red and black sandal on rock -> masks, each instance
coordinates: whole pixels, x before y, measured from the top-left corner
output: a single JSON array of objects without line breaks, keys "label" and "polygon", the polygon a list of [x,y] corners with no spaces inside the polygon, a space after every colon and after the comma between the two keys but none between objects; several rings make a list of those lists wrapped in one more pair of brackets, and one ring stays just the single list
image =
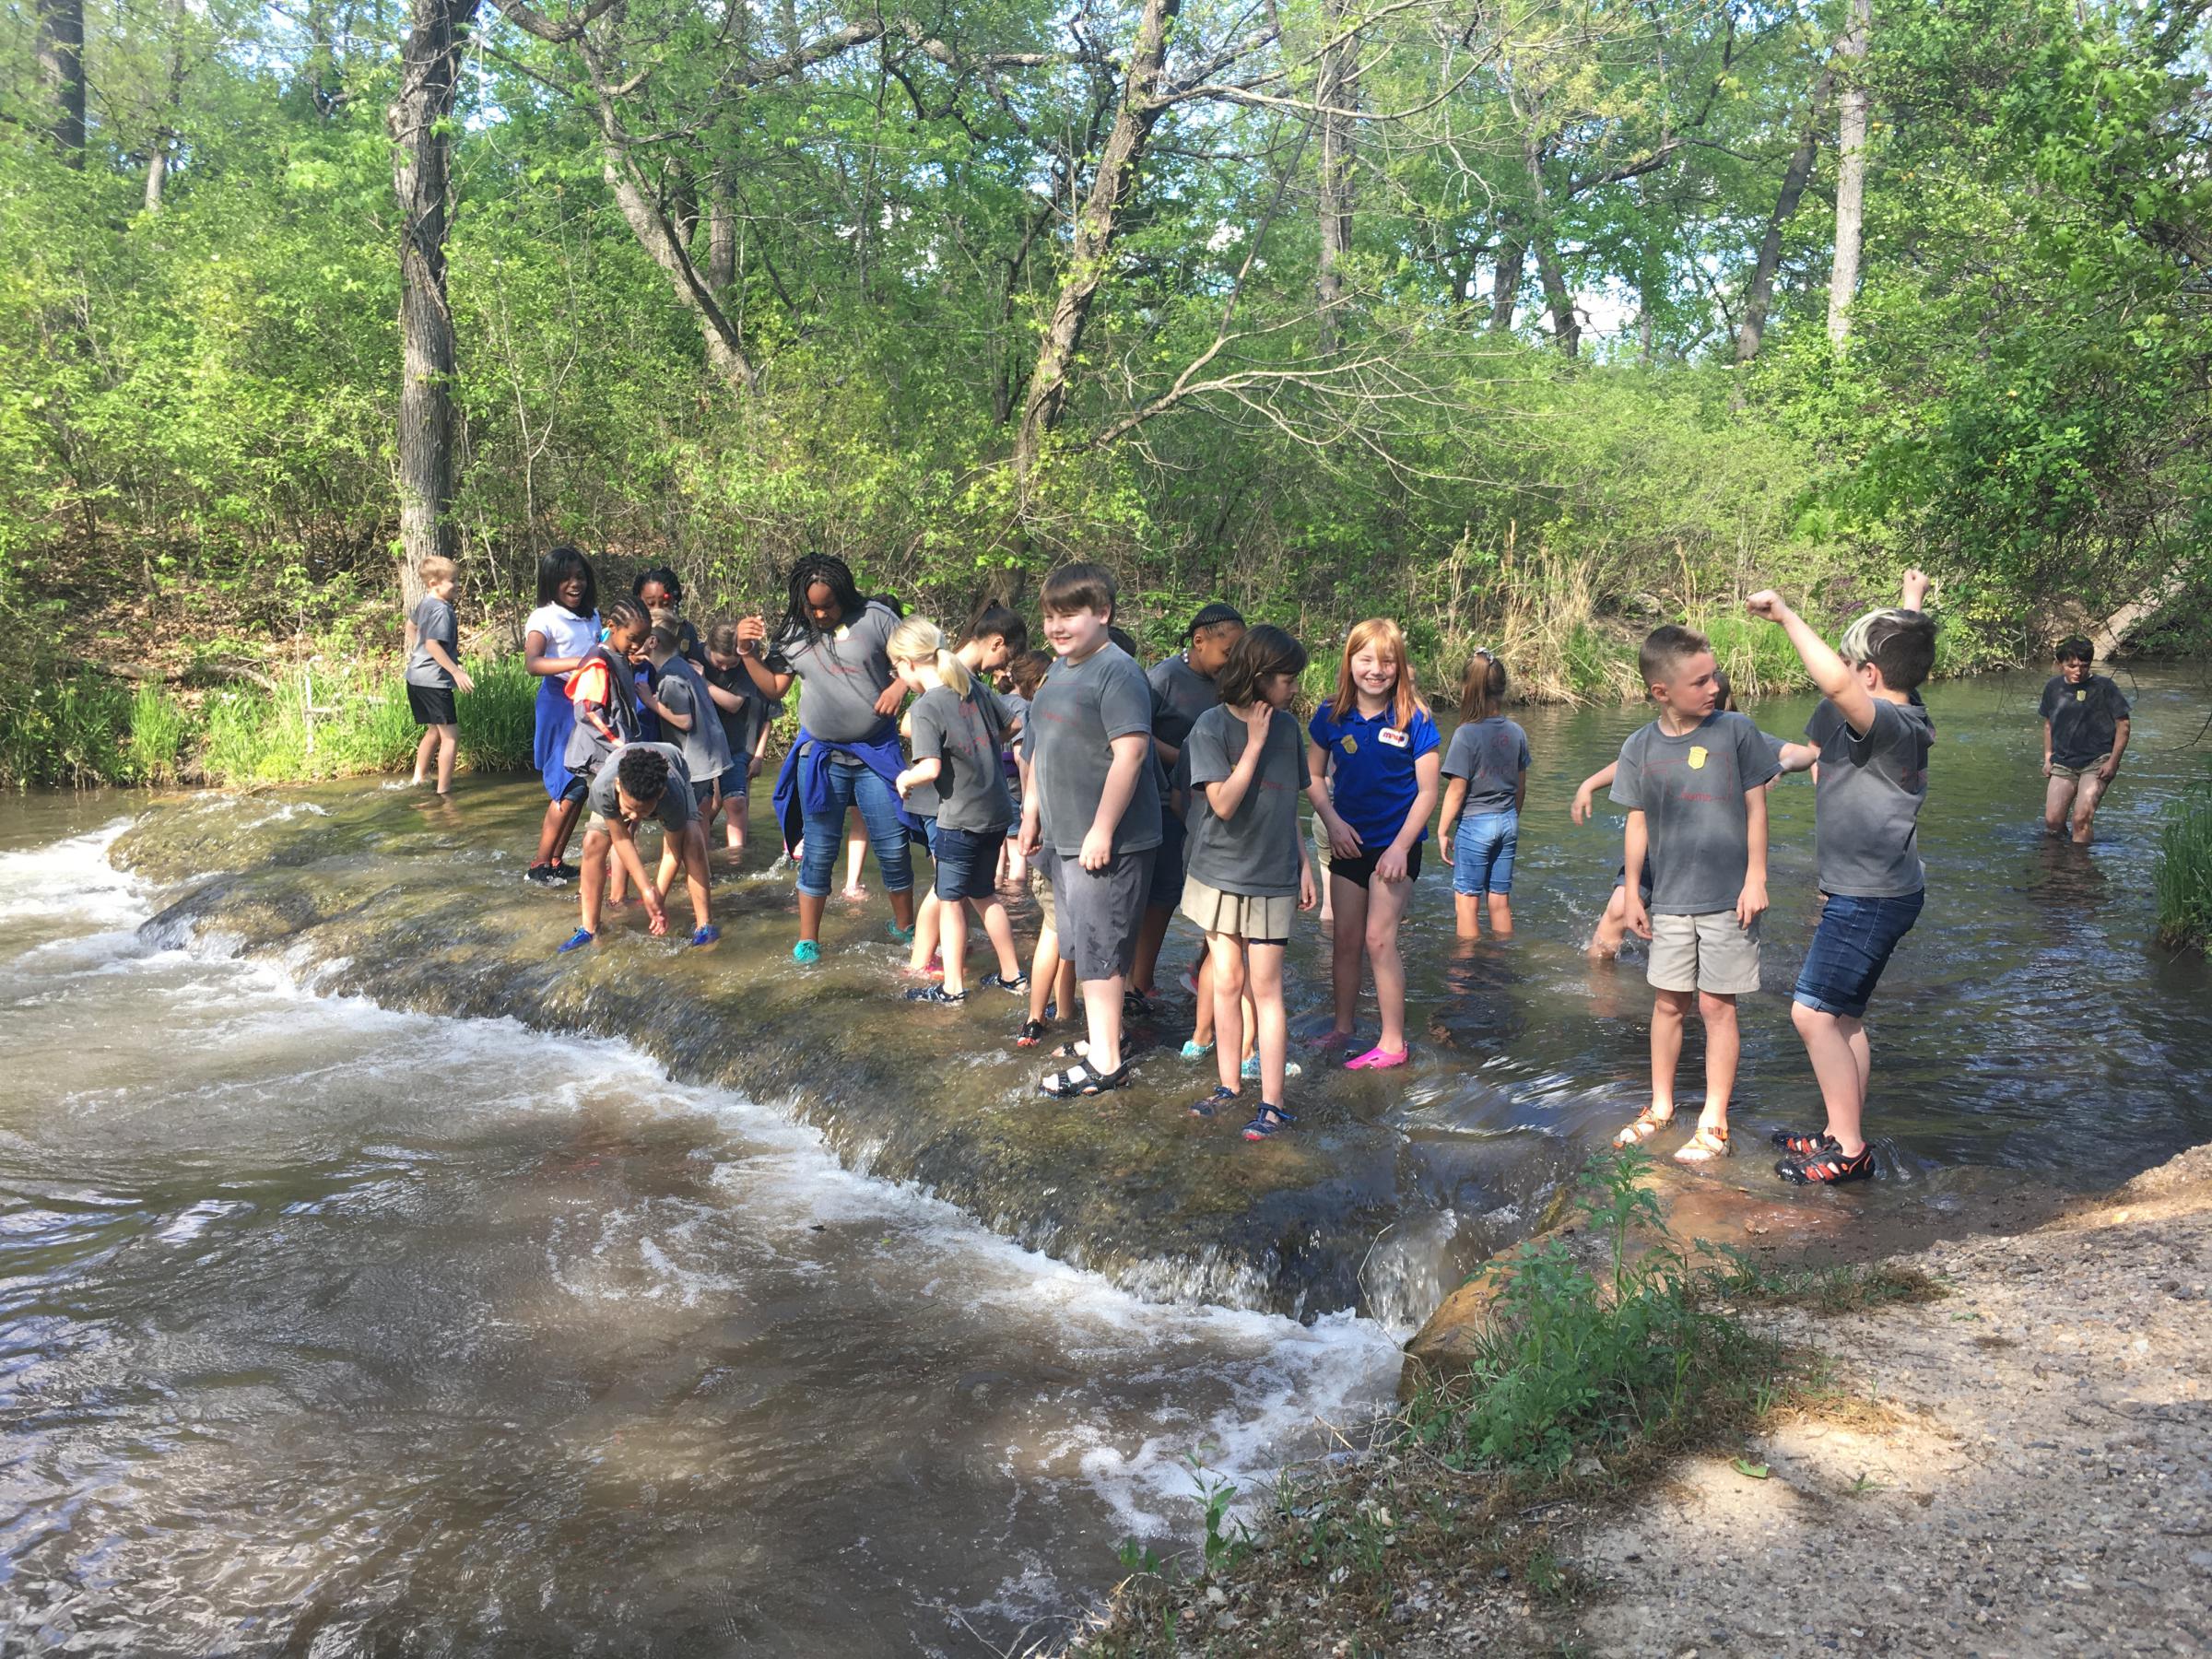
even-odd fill
[{"label": "red and black sandal on rock", "polygon": [[1776,1164],[1776,1173],[1784,1181],[1798,1184],[1837,1184],[1870,1179],[1876,1173],[1872,1147],[1868,1143],[1856,1157],[1846,1157],[1840,1147],[1833,1147],[1796,1159],[1784,1159]]},{"label": "red and black sandal on rock", "polygon": [[1839,1148],[1840,1144],[1823,1131],[1806,1133],[1791,1131],[1774,1131],[1770,1137],[1771,1143],[1796,1159],[1821,1152]]}]

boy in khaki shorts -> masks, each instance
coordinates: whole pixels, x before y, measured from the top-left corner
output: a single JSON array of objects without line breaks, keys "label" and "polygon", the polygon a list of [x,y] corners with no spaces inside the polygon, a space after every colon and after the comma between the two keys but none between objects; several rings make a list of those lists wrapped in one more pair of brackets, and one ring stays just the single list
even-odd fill
[{"label": "boy in khaki shorts", "polygon": [[1675,1077],[1688,1015],[1694,1004],[1706,1030],[1706,1094],[1697,1130],[1675,1155],[1680,1162],[1701,1162],[1729,1155],[1727,1112],[1741,1050],[1735,999],[1759,987],[1759,917],[1767,907],[1767,784],[1778,771],[1772,747],[1746,715],[1719,710],[1715,658],[1704,635],[1670,624],[1654,630],[1641,648],[1640,668],[1660,716],[1628,738],[1620,753],[1609,798],[1628,807],[1624,867],[1640,870],[1648,853],[1653,877],[1650,900],[1626,888],[1628,926],[1651,943],[1648,978],[1656,992],[1652,1024],[1652,1099],[1645,1110],[1614,1139],[1617,1146],[1641,1145],[1671,1122],[1675,1110]]}]

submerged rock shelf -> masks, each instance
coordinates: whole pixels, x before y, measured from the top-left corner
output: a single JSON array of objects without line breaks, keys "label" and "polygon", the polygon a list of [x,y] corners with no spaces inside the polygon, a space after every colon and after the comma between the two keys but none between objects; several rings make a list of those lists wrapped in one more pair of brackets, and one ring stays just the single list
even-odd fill
[{"label": "submerged rock shelf", "polygon": [[[662,1063],[677,1081],[724,1088],[783,1107],[818,1130],[846,1166],[925,1188],[1018,1242],[1106,1276],[1152,1300],[1205,1300],[1309,1317],[1372,1301],[1360,1272],[1379,1234],[1414,1215],[1429,1221],[1470,1192],[1469,1152],[1495,1164],[1478,1181],[1484,1201],[1504,1206],[1551,1187],[1569,1150],[1511,1135],[1474,1148],[1406,1135],[1396,1120],[1397,1090],[1333,1077],[1299,1094],[1299,1128],[1260,1147],[1243,1143],[1233,1122],[1200,1123],[1183,1111],[1211,1075],[1174,1057],[1182,1030],[1170,1024],[1145,1057],[1136,1086],[1095,1100],[1054,1103],[1034,1091],[1044,1051],[1013,1049],[1019,1001],[979,991],[961,1010],[916,1009],[898,1000],[900,952],[885,936],[883,903],[835,907],[819,968],[792,965],[790,885],[748,875],[717,881],[718,947],[696,952],[680,944],[688,907],[676,895],[670,939],[652,940],[638,909],[611,912],[598,947],[571,958],[553,954],[575,916],[572,890],[548,896],[519,880],[543,798],[520,785],[470,793],[465,809],[431,806],[411,792],[354,786],[262,796],[206,795],[154,807],[115,843],[114,862],[163,889],[165,907],[148,927],[219,938],[251,956],[279,959],[317,989],[431,1014],[513,1019],[548,1032],[621,1039]],[[1511,1241],[1445,1226],[1454,1260]],[[1441,1259],[1393,1264],[1448,1288],[1457,1277]]]}]

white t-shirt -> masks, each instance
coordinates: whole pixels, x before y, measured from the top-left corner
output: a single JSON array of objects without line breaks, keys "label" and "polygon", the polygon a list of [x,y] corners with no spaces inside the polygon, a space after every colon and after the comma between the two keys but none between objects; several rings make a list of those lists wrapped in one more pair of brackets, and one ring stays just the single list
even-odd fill
[{"label": "white t-shirt", "polygon": [[540,632],[547,641],[546,655],[555,658],[581,658],[599,639],[600,624],[596,614],[582,618],[558,603],[539,606],[526,618],[524,633]]}]

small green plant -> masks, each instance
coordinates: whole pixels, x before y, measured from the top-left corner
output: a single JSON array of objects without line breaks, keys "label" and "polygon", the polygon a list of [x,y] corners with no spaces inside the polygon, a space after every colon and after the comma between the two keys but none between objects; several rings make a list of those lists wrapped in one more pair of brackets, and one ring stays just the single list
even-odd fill
[{"label": "small green plant", "polygon": [[1162,1558],[1135,1536],[1125,1537],[1117,1548],[1116,1557],[1124,1571],[1131,1573],[1158,1574],[1163,1566]]},{"label": "small green plant", "polygon": [[2162,811],[2153,886],[2159,940],[2170,947],[2203,947],[2212,941],[2212,783],[2203,783],[2171,800]]},{"label": "small green plant", "polygon": [[1205,1466],[1194,1453],[1184,1458],[1191,1470],[1204,1514],[1204,1564],[1208,1575],[1235,1563],[1250,1549],[1250,1531],[1230,1514],[1238,1489],[1232,1483]]}]

